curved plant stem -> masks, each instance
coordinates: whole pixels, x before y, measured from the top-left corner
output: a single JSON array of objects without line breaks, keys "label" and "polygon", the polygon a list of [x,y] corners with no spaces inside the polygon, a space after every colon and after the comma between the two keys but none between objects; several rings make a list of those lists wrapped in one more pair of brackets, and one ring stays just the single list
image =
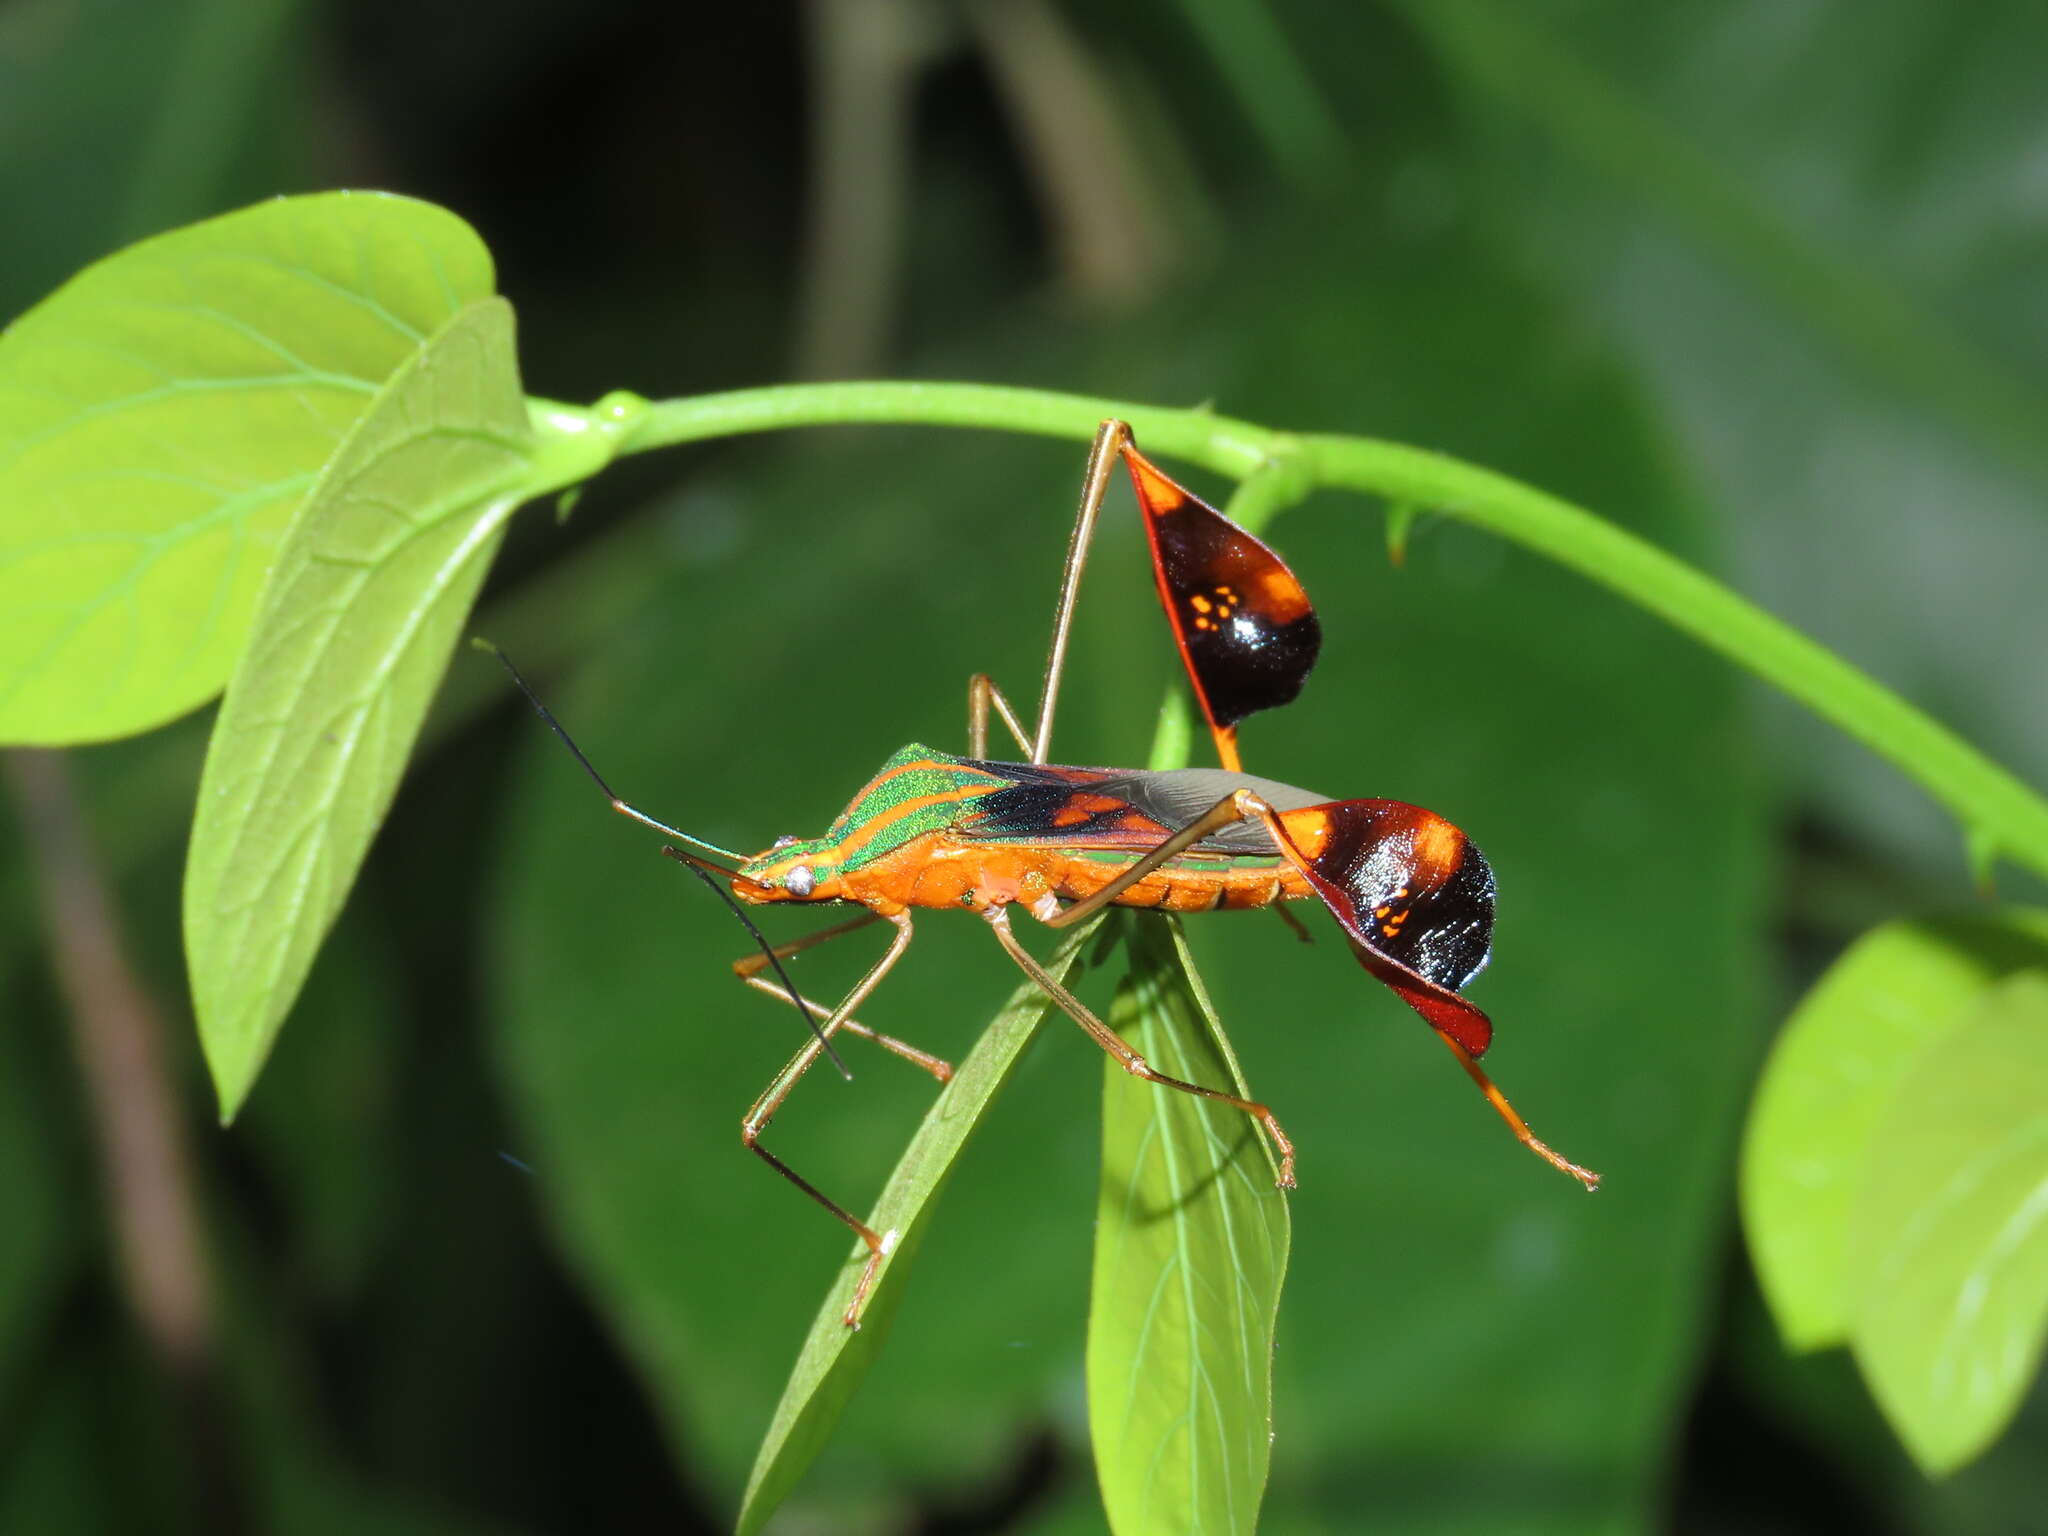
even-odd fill
[{"label": "curved plant stem", "polygon": [[1148,451],[1160,451],[1240,479],[1275,457],[1284,435],[1199,410],[1162,409],[1109,398],[975,384],[872,381],[767,387],[646,404],[617,451],[623,453],[740,434],[828,424],[915,424],[979,428],[1087,440],[1106,416],[1128,420]]},{"label": "curved plant stem", "polygon": [[[997,429],[1086,440],[1107,415],[1127,419],[1145,448],[1240,479],[1262,472],[1291,491],[1340,486],[1466,521],[1555,560],[1626,597],[1784,691],[1911,775],[1956,816],[1979,855],[1988,847],[2048,878],[2048,801],[1937,722],[1798,631],[1672,556],[1572,504],[1492,472],[1419,449],[1362,437],[1287,434],[1198,410],[1171,410],[1094,397],[955,383],[862,382],[773,387],[640,405],[618,448],[622,453],[735,434],[835,423],[908,423]],[[1253,522],[1295,497],[1250,497]]]}]

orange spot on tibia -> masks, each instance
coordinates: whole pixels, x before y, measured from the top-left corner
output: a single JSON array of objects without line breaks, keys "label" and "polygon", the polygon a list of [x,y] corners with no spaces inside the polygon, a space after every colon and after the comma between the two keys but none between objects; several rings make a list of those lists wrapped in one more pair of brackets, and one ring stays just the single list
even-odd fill
[{"label": "orange spot on tibia", "polygon": [[1424,812],[1418,818],[1413,835],[1413,855],[1417,873],[1425,887],[1433,887],[1448,879],[1462,861],[1466,843],[1465,835],[1455,825],[1436,815]]},{"label": "orange spot on tibia", "polygon": [[1126,441],[1122,448],[1122,455],[1133,476],[1135,487],[1145,510],[1151,515],[1165,515],[1179,510],[1187,499],[1185,492],[1157,469]]},{"label": "orange spot on tibia", "polygon": [[1280,820],[1287,837],[1305,861],[1312,863],[1322,856],[1331,839],[1333,822],[1328,813],[1322,807],[1309,807],[1281,813]]}]

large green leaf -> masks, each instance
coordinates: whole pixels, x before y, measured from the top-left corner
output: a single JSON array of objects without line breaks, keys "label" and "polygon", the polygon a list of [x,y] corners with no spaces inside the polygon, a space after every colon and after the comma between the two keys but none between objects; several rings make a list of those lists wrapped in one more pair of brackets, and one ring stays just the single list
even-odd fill
[{"label": "large green leaf", "polygon": [[1801,1002],[1776,1043],[1754,1102],[1743,1153],[1741,1196],[1745,1227],[1763,1287],[1787,1340],[1806,1350],[1845,1341],[1849,1334],[1860,1269],[1851,1255],[1850,1222],[1885,1122],[1922,1050],[1960,1025],[1987,983],[2024,966],[2048,964],[2048,912],[2014,908],[1993,916],[1901,921],[1878,928],[1851,947]]},{"label": "large green leaf", "polygon": [[1920,1049],[1877,1129],[1848,1234],[1855,1354],[1881,1405],[1919,1463],[1932,1474],[1946,1473],[1976,1456],[2005,1427],[2035,1375],[2048,1329],[2048,970],[2016,973],[1972,1001],[1955,1027]]},{"label": "large green leaf", "polygon": [[[1051,1000],[1034,982],[1026,982],[984,1032],[910,1142],[868,1220],[874,1231],[899,1234],[897,1247],[878,1275],[858,1332],[847,1328],[844,1315],[869,1254],[860,1243],[826,1293],[762,1444],[741,1503],[736,1529],[744,1536],[760,1530],[817,1455],[873,1361],[898,1306],[933,1203],[964,1146],[1051,1007]],[[1063,979],[1096,926],[1090,922],[1066,938],[1046,964],[1054,979]]]},{"label": "large green leaf", "polygon": [[[1106,1510],[1118,1536],[1158,1533],[1247,1533],[1255,1530],[1271,1452],[1273,1335],[1290,1234],[1286,1198],[1273,1185],[1277,1170],[1261,1130],[1240,1110],[1133,1078],[1112,1060],[1104,1071],[1104,1150],[1087,1352],[1091,1437]],[[1106,1020],[1153,1068],[1185,1081],[1249,1094],[1176,923],[1127,918],[1132,968]]]},{"label": "large green leaf", "polygon": [[462,311],[394,375],[327,469],[280,552],[250,644],[217,719],[206,762],[185,881],[184,932],[200,1033],[225,1116],[231,1117],[252,1084],[386,809],[508,515],[530,491],[528,416],[515,365],[511,309],[503,300],[485,299]]},{"label": "large green leaf", "polygon": [[0,612],[0,740],[52,744],[104,739],[148,728],[197,706],[220,689],[246,646],[264,579],[294,512],[389,376],[462,307],[492,290],[490,255],[464,222],[433,205],[380,194],[339,193],[269,202],[145,241],[88,268],[0,333]]}]

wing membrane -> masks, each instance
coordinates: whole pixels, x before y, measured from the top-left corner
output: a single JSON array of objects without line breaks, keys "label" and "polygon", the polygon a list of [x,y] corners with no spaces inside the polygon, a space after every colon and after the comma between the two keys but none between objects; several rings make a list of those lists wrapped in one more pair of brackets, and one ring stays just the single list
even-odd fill
[{"label": "wing membrane", "polygon": [[[976,841],[1056,842],[1079,848],[1124,848],[1143,852],[1201,815],[1237,788],[1250,788],[1283,811],[1326,803],[1327,797],[1279,782],[1217,769],[1186,769],[1161,772],[985,762],[973,766],[1010,780],[1009,787],[978,797],[972,812],[953,827],[958,835]],[[1197,844],[1193,851],[1223,854],[1274,855],[1280,851],[1263,825],[1248,820]]]}]

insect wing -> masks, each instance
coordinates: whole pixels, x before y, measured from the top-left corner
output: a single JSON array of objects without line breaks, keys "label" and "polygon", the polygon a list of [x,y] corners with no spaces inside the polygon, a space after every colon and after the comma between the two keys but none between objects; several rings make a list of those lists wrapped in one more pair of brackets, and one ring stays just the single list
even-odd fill
[{"label": "insect wing", "polygon": [[1488,963],[1496,890],[1489,864],[1458,828],[1427,810],[1388,800],[1349,800],[1283,813],[1280,822],[1304,875],[1345,931],[1361,964],[1445,1035],[1476,1059],[1491,1043],[1492,1027],[1486,1014],[1458,994]]},{"label": "insect wing", "polygon": [[977,798],[971,814],[961,819],[953,830],[962,837],[980,842],[1063,843],[1093,847],[1122,847],[1142,850],[1155,846],[1173,831],[1117,790],[1129,776],[1111,770],[976,761],[973,766],[1010,782]]},{"label": "insect wing", "polygon": [[[1207,812],[1237,789],[1246,787],[1282,811],[1328,805],[1328,796],[1252,775],[1212,769],[1137,770],[978,762],[974,768],[1009,780],[1009,786],[978,798],[974,813],[954,828],[961,836],[978,841],[1062,842],[1077,846],[1149,849]],[[1196,846],[1206,852],[1268,857],[1280,852],[1266,828],[1254,819],[1221,829]]]},{"label": "insect wing", "polygon": [[1269,547],[1163,474],[1126,439],[1120,450],[1132,478],[1152,552],[1157,585],[1183,659],[1226,768],[1236,769],[1235,725],[1249,714],[1291,702],[1299,693],[1320,649],[1320,626],[1307,594],[1292,572]]}]

